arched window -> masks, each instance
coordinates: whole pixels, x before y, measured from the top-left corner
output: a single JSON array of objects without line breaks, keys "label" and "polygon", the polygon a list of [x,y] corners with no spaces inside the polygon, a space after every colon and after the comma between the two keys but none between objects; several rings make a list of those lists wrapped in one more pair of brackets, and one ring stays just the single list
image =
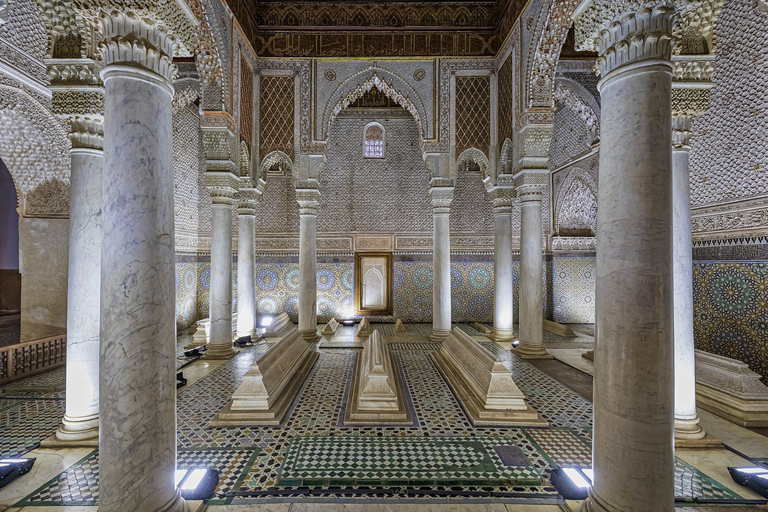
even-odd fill
[{"label": "arched window", "polygon": [[382,125],[376,122],[367,124],[364,130],[363,156],[366,158],[384,158],[385,144],[385,132]]}]

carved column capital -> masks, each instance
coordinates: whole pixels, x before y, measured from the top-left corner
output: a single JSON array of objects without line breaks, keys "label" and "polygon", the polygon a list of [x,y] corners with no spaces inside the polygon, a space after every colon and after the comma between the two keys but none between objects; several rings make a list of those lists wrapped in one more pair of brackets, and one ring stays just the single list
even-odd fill
[{"label": "carved column capital", "polygon": [[205,176],[206,187],[209,189],[212,201],[214,205],[221,205],[232,206],[235,202],[235,196],[239,189],[240,180],[236,175],[230,172],[206,171]]},{"label": "carved column capital", "polygon": [[238,210],[238,215],[243,216],[256,216],[256,207],[260,198],[260,195],[255,188],[239,188],[239,195],[237,204]]},{"label": "carved column capital", "polygon": [[497,187],[490,188],[489,195],[493,205],[493,210],[495,215],[510,214],[512,213],[513,206],[516,194],[514,188],[510,187]]},{"label": "carved column capital", "polygon": [[295,183],[296,197],[299,207],[299,211],[300,215],[316,215],[319,204],[320,196],[317,180],[310,179],[308,180],[300,180]]},{"label": "carved column capital", "polygon": [[532,112],[528,112],[523,118],[525,124],[520,128],[518,140],[520,159],[518,163],[517,169],[527,168],[530,169],[547,169],[549,161],[549,152],[553,129],[553,109],[539,109],[536,113],[540,115],[534,116]]},{"label": "carved column capital", "polygon": [[676,15],[674,0],[593,0],[577,11],[575,15],[576,45],[578,50],[597,51],[599,55],[597,62],[598,73],[604,77],[618,68],[643,61],[669,62],[671,72],[672,31]]},{"label": "carved column capital", "polygon": [[236,150],[236,139],[234,133],[226,126],[201,126],[203,143],[206,159],[206,171],[214,171],[227,172],[235,175],[239,175],[239,167],[234,157],[239,154]]},{"label": "carved column capital", "polygon": [[678,115],[673,115],[672,120],[672,143],[673,151],[678,150],[682,150],[686,151],[690,149],[690,140],[693,135],[691,128],[692,120],[692,116]]},{"label": "carved column capital", "polygon": [[143,17],[134,11],[100,11],[98,25],[104,38],[99,44],[99,51],[105,67],[112,65],[123,65],[154,73],[164,78],[169,84],[172,80],[176,69],[172,61],[176,44],[174,36],[168,34],[165,28],[149,18]]},{"label": "carved column capital", "polygon": [[521,203],[536,202],[541,203],[543,199],[543,194],[546,186],[539,184],[527,184],[520,186],[517,190],[517,194],[520,199]]},{"label": "carved column capital", "polygon": [[[452,180],[437,180],[433,179],[429,193],[433,210],[433,214],[437,215],[450,213],[450,206],[454,196],[454,189]],[[450,186],[448,183],[442,183],[442,181],[446,181],[450,182]],[[436,183],[437,181],[441,183]]]},{"label": "carved column capital", "polygon": [[95,115],[93,116],[74,116],[70,118],[70,130],[69,137],[73,150],[82,149],[88,149],[102,151],[103,147],[104,134],[103,129],[103,117]]}]

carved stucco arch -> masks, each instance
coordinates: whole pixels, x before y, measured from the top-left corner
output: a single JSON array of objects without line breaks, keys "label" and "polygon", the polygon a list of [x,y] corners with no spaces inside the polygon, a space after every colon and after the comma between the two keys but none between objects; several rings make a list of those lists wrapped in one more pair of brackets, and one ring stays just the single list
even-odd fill
[{"label": "carved stucco arch", "polygon": [[545,23],[538,37],[534,39],[531,53],[532,57],[525,82],[527,107],[533,107],[552,108],[555,79],[555,73],[560,53],[572,21],[571,17],[580,2],[576,0],[553,0],[548,9]]},{"label": "carved stucco arch", "polygon": [[243,177],[251,178],[251,164],[250,153],[247,145],[244,141],[240,141],[240,159],[239,166],[240,176]]},{"label": "carved stucco arch", "polygon": [[[69,205],[69,182],[70,168],[69,149],[70,145],[66,130],[59,120],[55,118],[47,108],[25,92],[8,86],[0,86],[0,157],[6,165],[16,185],[20,208],[22,215],[68,215]],[[32,197],[33,208],[28,208],[28,201]],[[33,201],[42,197],[46,197],[48,201]]]},{"label": "carved stucco arch", "polygon": [[405,80],[391,72],[381,68],[372,67],[354,74],[339,84],[326,104],[323,114],[321,127],[323,131],[320,135],[321,140],[327,140],[330,132],[330,125],[336,117],[342,110],[361,97],[375,86],[380,91],[411,113],[415,120],[419,129],[420,142],[424,141],[428,119],[427,114],[423,101],[413,87]]},{"label": "carved stucco arch", "polygon": [[581,84],[573,80],[559,77],[555,80],[555,87],[553,96],[554,100],[573,111],[584,123],[588,131],[592,137],[590,143],[594,144],[599,139],[600,109],[600,105],[591,93]]},{"label": "carved stucco arch", "polygon": [[277,164],[281,164],[287,174],[289,171],[297,179],[295,166],[291,158],[286,153],[276,150],[269,153],[262,159],[259,171],[259,176],[256,178],[265,179],[268,170]]},{"label": "carved stucco arch", "polygon": [[[581,167],[573,167],[562,184],[558,193],[556,204],[554,226],[555,232],[561,236],[561,221],[562,209],[569,193],[576,182],[581,182],[591,193],[594,200],[595,207],[597,207],[598,190],[597,185],[589,172]],[[597,214],[591,220],[591,228],[594,236],[596,232]]]},{"label": "carved stucco arch", "polygon": [[507,137],[503,142],[500,150],[499,167],[499,173],[512,174],[514,162],[514,149],[513,142]]},{"label": "carved stucco arch", "polygon": [[[483,182],[487,188],[492,185],[493,176],[491,175],[489,161],[485,154],[480,150],[476,148],[468,148],[461,153],[457,158],[456,163],[456,167],[457,171],[464,163],[472,162],[479,166],[483,177]],[[451,176],[454,178],[457,176]]]}]

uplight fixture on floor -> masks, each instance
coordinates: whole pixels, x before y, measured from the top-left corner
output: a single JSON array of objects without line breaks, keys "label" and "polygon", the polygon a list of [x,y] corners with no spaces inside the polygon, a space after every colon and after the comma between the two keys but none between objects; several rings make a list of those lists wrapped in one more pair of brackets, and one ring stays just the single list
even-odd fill
[{"label": "uplight fixture on floor", "polygon": [[728,467],[728,470],[731,475],[733,480],[738,483],[751,489],[763,497],[768,498],[768,467],[760,466],[753,466],[751,467]]},{"label": "uplight fixture on floor", "polygon": [[261,319],[260,323],[261,327],[265,327],[265,328],[270,326],[274,318],[270,316],[266,316]]},{"label": "uplight fixture on floor", "polygon": [[343,326],[353,326],[355,323],[354,319],[346,319],[341,322]]},{"label": "uplight fixture on floor", "polygon": [[175,476],[176,485],[179,489],[182,497],[186,500],[202,500],[210,498],[219,482],[219,471],[205,468],[193,468],[189,469],[176,469]]},{"label": "uplight fixture on floor", "polygon": [[34,458],[10,458],[6,459],[0,459],[0,488],[1,488],[7,485],[18,477],[28,473],[32,468],[36,459]]},{"label": "uplight fixture on floor", "polygon": [[552,471],[551,476],[552,483],[559,493],[567,500],[583,500],[587,498],[588,494],[588,490],[592,485],[594,474],[592,468],[561,467]]}]

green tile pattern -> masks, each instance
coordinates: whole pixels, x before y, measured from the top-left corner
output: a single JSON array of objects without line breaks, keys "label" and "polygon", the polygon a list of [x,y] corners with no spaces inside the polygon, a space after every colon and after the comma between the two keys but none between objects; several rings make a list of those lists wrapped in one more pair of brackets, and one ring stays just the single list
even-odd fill
[{"label": "green tile pattern", "polygon": [[498,443],[492,439],[473,438],[465,439],[447,437],[394,439],[351,436],[326,438],[301,438],[291,443],[280,478],[280,484],[296,486],[351,485],[419,485],[541,485],[541,473],[531,466],[506,467],[492,448]]}]

